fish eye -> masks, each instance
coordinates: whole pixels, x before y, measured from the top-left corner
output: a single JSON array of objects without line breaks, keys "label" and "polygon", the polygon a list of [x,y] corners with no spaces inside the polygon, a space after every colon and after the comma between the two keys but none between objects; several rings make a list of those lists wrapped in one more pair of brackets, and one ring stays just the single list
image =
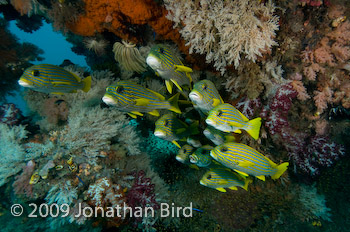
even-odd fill
[{"label": "fish eye", "polygon": [[33,76],[39,76],[40,73],[39,70],[33,70],[32,73]]},{"label": "fish eye", "polygon": [[116,87],[116,92],[118,93],[122,93],[124,91],[124,87],[122,86],[118,87]]},{"label": "fish eye", "polygon": [[203,90],[207,90],[207,85],[205,83],[202,87]]},{"label": "fish eye", "polygon": [[185,149],[182,151],[185,153],[187,153],[187,150]]},{"label": "fish eye", "polygon": [[161,54],[164,54],[164,48],[161,47],[160,50],[159,50]]},{"label": "fish eye", "polygon": [[207,179],[210,180],[212,177],[212,175],[208,175]]},{"label": "fish eye", "polygon": [[165,120],[164,125],[164,126],[168,126],[169,125],[169,121],[167,120]]},{"label": "fish eye", "polygon": [[223,147],[219,150],[222,152],[227,152],[228,151],[227,147]]},{"label": "fish eye", "polygon": [[219,109],[217,116],[220,117],[222,116],[223,112],[220,110]]}]

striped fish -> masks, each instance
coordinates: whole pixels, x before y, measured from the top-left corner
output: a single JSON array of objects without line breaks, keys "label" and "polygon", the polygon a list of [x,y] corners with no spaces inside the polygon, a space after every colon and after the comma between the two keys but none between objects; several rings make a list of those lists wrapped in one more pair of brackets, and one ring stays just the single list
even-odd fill
[{"label": "striped fish", "polygon": [[173,84],[175,84],[178,89],[182,92],[182,85],[188,85],[190,88],[192,80],[189,73],[193,71],[191,68],[184,66],[180,59],[167,47],[163,45],[154,45],[151,49],[146,59],[146,63],[162,78],[165,80],[166,86],[169,93],[172,93]]},{"label": "striped fish", "polygon": [[244,144],[232,142],[228,142],[230,143],[225,143],[216,147],[212,150],[210,155],[217,161],[223,165],[234,170],[243,175],[251,175],[256,177],[262,180],[265,180],[265,176],[270,176],[274,179],[277,179],[287,170],[288,162],[283,163],[279,165],[276,164],[265,156],[254,149]]},{"label": "striped fish", "polygon": [[249,178],[244,178],[240,175],[226,168],[215,168],[211,169],[205,173],[200,181],[200,184],[205,186],[211,188],[215,189],[221,192],[226,192],[225,188],[228,188],[232,190],[237,190],[237,187],[241,187],[247,191],[248,185],[248,184],[252,182],[253,181]]},{"label": "striped fish", "polygon": [[194,151],[194,147],[190,146],[192,145],[185,144],[185,145],[181,147],[181,148],[176,156],[176,160],[177,160],[182,163],[187,165],[191,168],[193,168],[199,170],[198,166],[194,164],[190,163],[190,159],[189,157]]},{"label": "striped fish", "polygon": [[223,104],[224,102],[221,97],[215,86],[211,81],[207,80],[203,80],[194,84],[193,90],[190,92],[189,97],[193,103],[195,108],[201,113],[205,115],[208,115],[209,111],[211,110],[218,105]]},{"label": "striped fish", "polygon": [[83,90],[84,92],[88,92],[91,87],[91,76],[81,80],[81,78],[75,74],[68,71],[61,67],[55,65],[47,64],[41,64],[32,66],[25,70],[23,74],[20,78],[18,82],[21,86],[32,89],[39,92],[56,94],[71,93],[75,92],[79,89]]},{"label": "striped fish", "polygon": [[109,105],[116,106],[118,110],[123,111],[128,113],[131,117],[136,118],[136,115],[143,116],[142,112],[143,113],[148,113],[155,116],[159,116],[158,109],[166,109],[171,110],[177,113],[182,113],[178,107],[177,102],[179,94],[174,95],[174,96],[167,100],[160,94],[156,92],[146,88],[131,81],[120,81],[115,84],[117,85],[109,86],[106,89],[106,93],[102,99],[105,103]]},{"label": "striped fish", "polygon": [[211,140],[215,145],[219,145],[223,143],[228,142],[235,141],[235,138],[231,133],[225,132],[218,130],[211,126],[208,126],[203,132],[203,133],[207,139]]},{"label": "striped fish", "polygon": [[189,156],[190,160],[191,163],[195,164],[200,167],[207,167],[212,163],[212,159],[210,155],[210,151],[214,148],[213,147],[209,145],[205,145],[195,150],[195,152]]},{"label": "striped fish", "polygon": [[177,143],[177,141],[182,140],[186,141],[187,138],[191,135],[197,134],[199,133],[198,128],[198,121],[194,122],[190,126],[178,119],[176,117],[174,114],[169,113],[164,115],[158,119],[155,123],[155,128],[154,135],[165,140],[173,142],[173,143],[180,148],[182,147]]},{"label": "striped fish", "polygon": [[226,132],[230,132],[241,133],[241,129],[246,131],[256,140],[258,139],[261,125],[261,119],[260,117],[250,120],[245,116],[241,112],[231,105],[227,103],[225,103],[215,107],[215,108],[210,111],[206,121],[207,124],[219,130]]},{"label": "striped fish", "polygon": [[176,156],[176,160],[177,160],[182,163],[187,164],[185,163],[189,164],[190,160],[189,156],[194,152],[194,147],[191,146],[187,144],[185,145],[179,150],[177,155]]}]

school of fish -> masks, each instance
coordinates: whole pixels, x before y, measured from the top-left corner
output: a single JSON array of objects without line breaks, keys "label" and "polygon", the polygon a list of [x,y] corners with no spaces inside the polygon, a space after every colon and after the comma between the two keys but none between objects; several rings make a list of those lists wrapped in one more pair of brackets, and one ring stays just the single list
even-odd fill
[{"label": "school of fish", "polygon": [[[244,131],[257,141],[259,137],[261,122],[260,116],[250,120],[231,104],[224,102],[214,84],[209,80],[201,80],[193,84],[190,74],[192,69],[184,65],[171,49],[164,45],[155,45],[151,49],[145,61],[153,71],[165,81],[165,85],[169,93],[173,95],[167,99],[162,95],[135,82],[127,80],[117,81],[114,85],[108,86],[102,100],[106,104],[115,109],[126,113],[133,118],[141,117],[146,113],[159,118],[155,123],[154,135],[175,144],[180,149],[175,159],[191,168],[198,169],[207,169],[199,183],[204,186],[223,192],[227,189],[236,190],[238,186],[248,191],[248,186],[253,180],[251,176],[264,181],[269,176],[273,179],[278,179],[287,169],[289,162],[277,164],[253,148],[239,142],[238,135]],[[48,64],[33,65],[25,70],[18,82],[22,87],[45,93],[56,94],[75,93],[78,89],[88,93],[91,87],[91,75],[83,79],[77,75],[61,67]],[[188,107],[192,107],[198,116],[184,116],[179,105],[181,96],[184,102],[190,100],[190,105],[180,105],[188,111]],[[32,176],[31,181],[34,184],[38,174]],[[169,110],[161,116],[160,110]],[[178,92],[174,94],[174,84]],[[199,126],[206,123],[208,127]]]}]

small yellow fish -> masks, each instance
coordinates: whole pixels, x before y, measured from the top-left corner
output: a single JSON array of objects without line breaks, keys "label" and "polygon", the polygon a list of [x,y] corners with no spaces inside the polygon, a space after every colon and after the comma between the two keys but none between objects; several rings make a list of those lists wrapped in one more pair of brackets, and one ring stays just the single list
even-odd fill
[{"label": "small yellow fish", "polygon": [[245,116],[241,112],[231,105],[227,103],[225,103],[215,107],[215,108],[210,111],[206,121],[207,124],[219,130],[226,132],[230,132],[241,133],[241,129],[247,131],[256,141],[259,137],[259,135],[261,124],[261,119],[260,117],[250,120]]},{"label": "small yellow fish", "polygon": [[183,91],[181,86],[184,85],[191,87],[192,78],[189,73],[193,71],[191,68],[184,66],[180,59],[167,47],[163,45],[154,45],[151,49],[146,59],[146,63],[162,78],[165,80],[166,86],[169,93],[172,93],[173,83],[181,91]]},{"label": "small yellow fish", "polygon": [[224,166],[228,168],[232,169],[242,175],[248,176],[248,174],[256,177],[261,180],[265,181],[265,176],[270,176],[274,179],[278,179],[287,169],[289,163],[287,162],[278,165],[259,152],[252,148],[247,145],[239,143],[232,142],[228,142],[220,145],[216,147],[212,150],[210,154],[216,161],[220,163]]},{"label": "small yellow fish", "polygon": [[32,184],[30,185],[38,183],[38,182],[40,178],[40,176],[37,170],[36,172],[34,172],[30,179],[29,184]]},{"label": "small yellow fish", "polygon": [[58,66],[49,64],[41,64],[32,66],[25,70],[23,74],[20,78],[18,82],[21,86],[32,89],[39,92],[57,94],[69,93],[73,93],[80,89],[87,93],[91,87],[91,76],[87,77],[83,80],[75,74],[72,73]]},{"label": "small yellow fish", "polygon": [[247,191],[248,185],[248,184],[252,182],[252,180],[248,178],[244,178],[238,174],[226,168],[222,167],[223,168],[213,168],[206,172],[200,181],[200,184],[205,186],[211,188],[215,189],[221,192],[226,192],[225,188],[228,188],[232,190],[237,190],[237,187],[241,187]]}]

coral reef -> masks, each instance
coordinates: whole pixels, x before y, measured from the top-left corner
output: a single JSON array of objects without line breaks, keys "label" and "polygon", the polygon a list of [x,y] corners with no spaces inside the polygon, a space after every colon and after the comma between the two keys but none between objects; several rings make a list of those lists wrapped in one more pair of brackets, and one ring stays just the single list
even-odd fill
[{"label": "coral reef", "polygon": [[22,145],[24,139],[27,138],[27,132],[24,126],[20,125],[21,126],[14,126],[10,127],[3,123],[0,123],[0,166],[0,186],[1,186],[8,182],[10,177],[17,174],[25,165],[25,151]]},{"label": "coral reef", "polygon": [[2,123],[6,124],[10,126],[19,124],[22,117],[20,110],[13,104],[8,104],[6,103],[0,106],[0,123]]},{"label": "coral reef", "polygon": [[246,0],[237,2],[217,1],[203,0],[205,1],[169,1],[165,0],[165,5],[169,13],[167,17],[175,22],[175,27],[178,27],[182,36],[190,47],[189,52],[194,53],[205,54],[207,63],[213,62],[215,68],[223,74],[226,70],[226,66],[234,64],[235,68],[239,67],[241,57],[243,54],[246,58],[255,62],[259,56],[270,51],[271,47],[278,44],[274,40],[276,30],[278,30],[278,17],[274,15],[275,7],[271,1],[261,4],[255,1]]}]

